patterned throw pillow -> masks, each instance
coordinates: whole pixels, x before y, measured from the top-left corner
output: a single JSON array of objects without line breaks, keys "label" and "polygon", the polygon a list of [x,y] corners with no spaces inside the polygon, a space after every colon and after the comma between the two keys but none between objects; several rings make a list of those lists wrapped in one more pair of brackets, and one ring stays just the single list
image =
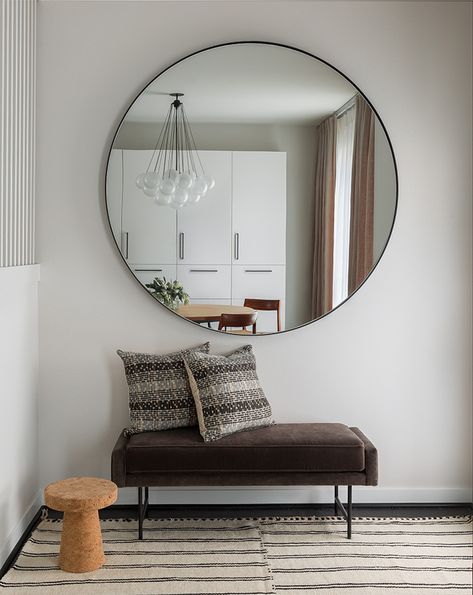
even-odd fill
[{"label": "patterned throw pillow", "polygon": [[159,355],[117,351],[124,364],[129,390],[130,427],[125,430],[126,435],[148,431],[163,430],[197,425],[197,417],[193,398],[184,362],[183,356],[199,353],[206,354],[209,350],[209,342],[197,347],[182,351],[165,355]]},{"label": "patterned throw pillow", "polygon": [[239,349],[229,356],[210,355],[199,352],[188,353],[184,356],[190,383],[196,406],[200,432],[205,442],[215,441],[227,435],[244,430],[273,424],[271,408],[260,385],[256,371],[256,361],[250,344]]}]

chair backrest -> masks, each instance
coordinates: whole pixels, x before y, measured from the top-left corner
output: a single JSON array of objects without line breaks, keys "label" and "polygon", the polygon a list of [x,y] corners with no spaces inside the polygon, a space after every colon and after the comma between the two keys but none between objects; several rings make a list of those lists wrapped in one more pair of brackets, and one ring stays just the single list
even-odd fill
[{"label": "chair backrest", "polygon": [[281,329],[280,312],[280,299],[263,299],[249,298],[245,298],[244,306],[253,308],[254,310],[267,311],[277,311],[277,329],[278,333]]},{"label": "chair backrest", "polygon": [[228,328],[233,328],[240,327],[244,329],[249,326],[252,326],[252,333],[255,334],[256,332],[256,326],[257,312],[252,312],[248,313],[236,313],[232,314],[228,313],[222,313],[220,317],[219,323],[218,330],[225,330]]}]

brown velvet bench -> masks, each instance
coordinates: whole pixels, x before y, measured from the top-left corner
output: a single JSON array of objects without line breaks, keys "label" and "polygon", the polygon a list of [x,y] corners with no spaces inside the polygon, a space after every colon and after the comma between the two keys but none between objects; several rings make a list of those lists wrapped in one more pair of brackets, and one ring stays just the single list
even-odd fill
[{"label": "brown velvet bench", "polygon": [[[294,424],[280,424],[237,433],[209,443],[204,443],[197,428],[185,428],[135,434],[128,438],[122,432],[112,452],[111,465],[111,480],[120,487],[138,487],[139,539],[143,537],[143,522],[147,512],[149,487],[212,486],[286,486],[320,485],[335,486],[335,516],[341,512],[347,523],[347,537],[351,539],[352,503],[352,485],[377,485],[377,449],[360,430],[338,423],[298,423]],[[347,506],[343,505],[338,496],[338,488],[341,484],[348,487]]]}]

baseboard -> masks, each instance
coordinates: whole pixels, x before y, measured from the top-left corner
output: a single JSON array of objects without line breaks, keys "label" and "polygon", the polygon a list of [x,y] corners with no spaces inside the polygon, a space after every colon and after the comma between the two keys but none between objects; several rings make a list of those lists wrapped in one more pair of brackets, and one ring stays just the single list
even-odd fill
[{"label": "baseboard", "polygon": [[[207,487],[203,488],[150,488],[150,504],[175,505],[210,505],[293,504],[327,504],[333,502],[333,487],[276,487],[272,488],[264,487],[242,487],[216,488]],[[467,488],[396,488],[360,486],[353,486],[353,504],[378,504],[382,505],[403,504],[463,504],[467,502],[472,502],[472,490]],[[137,500],[136,488],[120,488],[117,504],[122,505],[136,504]],[[344,498],[344,489],[340,488],[340,493]]]},{"label": "baseboard", "polygon": [[25,539],[40,517],[42,508],[42,491],[39,491],[20,521],[8,536],[0,552],[0,579],[11,564],[12,560],[16,555]]}]

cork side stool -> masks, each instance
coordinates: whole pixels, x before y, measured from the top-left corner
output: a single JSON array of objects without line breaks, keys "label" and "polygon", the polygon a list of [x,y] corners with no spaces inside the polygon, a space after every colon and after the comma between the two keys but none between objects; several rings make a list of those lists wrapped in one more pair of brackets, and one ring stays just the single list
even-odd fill
[{"label": "cork side stool", "polygon": [[104,562],[104,555],[98,510],[113,504],[117,498],[117,487],[115,483],[102,479],[90,477],[75,477],[48,484],[45,489],[45,502],[47,506],[55,510],[64,512],[64,516],[59,558],[59,566],[63,571],[75,573],[89,572],[100,568]]}]

